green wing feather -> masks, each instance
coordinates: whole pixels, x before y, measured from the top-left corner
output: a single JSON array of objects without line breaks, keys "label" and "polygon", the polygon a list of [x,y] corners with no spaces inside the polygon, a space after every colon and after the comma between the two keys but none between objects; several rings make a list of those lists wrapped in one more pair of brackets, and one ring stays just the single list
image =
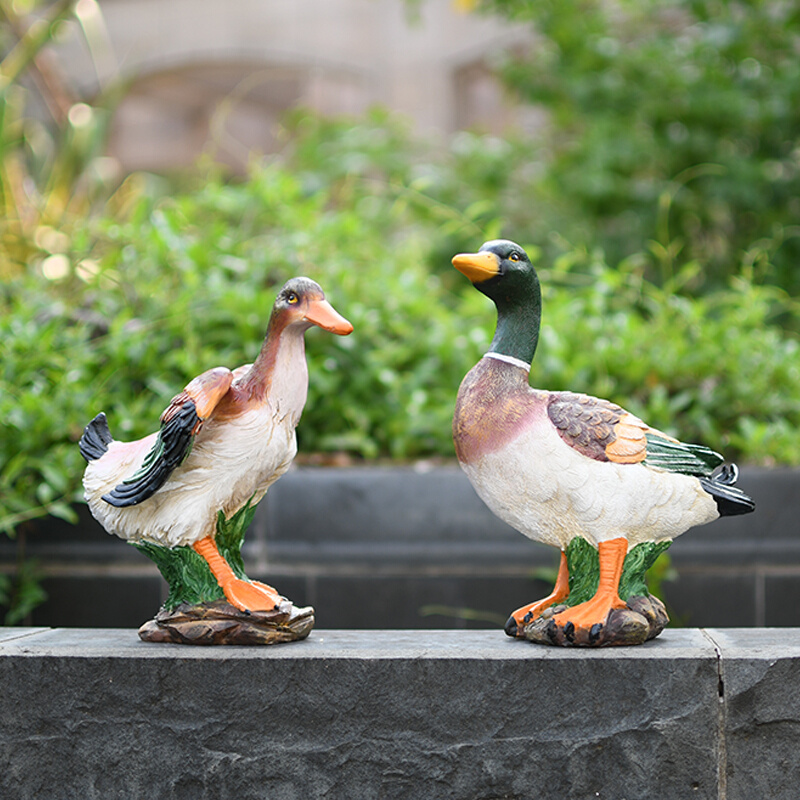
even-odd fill
[{"label": "green wing feather", "polygon": [[189,398],[169,420],[163,423],[153,446],[146,456],[141,467],[136,473],[124,480],[111,491],[104,495],[102,499],[117,507],[126,507],[138,504],[155,494],[167,480],[173,471],[185,461],[192,448],[195,433],[201,420],[197,415],[195,402]]},{"label": "green wing feather", "polygon": [[649,431],[646,435],[647,445],[647,453],[644,463],[650,466],[672,472],[700,477],[709,477],[715,469],[724,462],[722,455],[702,445],[684,443],[672,441]]}]

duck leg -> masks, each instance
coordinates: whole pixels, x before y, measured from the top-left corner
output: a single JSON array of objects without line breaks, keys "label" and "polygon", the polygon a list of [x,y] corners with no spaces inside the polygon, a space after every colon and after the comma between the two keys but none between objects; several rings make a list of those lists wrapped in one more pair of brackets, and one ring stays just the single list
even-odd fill
[{"label": "duck leg", "polygon": [[[599,628],[594,627],[604,625],[611,610],[625,608],[627,604],[619,597],[618,590],[628,544],[625,538],[609,540],[598,544],[600,577],[597,590],[592,599],[556,614],[553,618],[557,626],[564,628],[566,637],[571,639],[576,630],[586,631],[592,638],[592,631],[599,632]],[[568,630],[569,625],[574,626]]]},{"label": "duck leg", "polygon": [[264,584],[256,583],[238,578],[218,550],[213,536],[209,535],[200,540],[193,545],[194,550],[203,557],[223,591],[227,600],[242,612],[248,613],[252,611],[270,611],[280,603],[280,597],[274,589]]},{"label": "duck leg", "polygon": [[557,578],[553,590],[550,595],[541,600],[526,605],[513,612],[506,623],[504,629],[507,635],[523,637],[525,626],[535,619],[546,608],[567,598],[569,594],[569,573],[566,553],[562,551]]}]

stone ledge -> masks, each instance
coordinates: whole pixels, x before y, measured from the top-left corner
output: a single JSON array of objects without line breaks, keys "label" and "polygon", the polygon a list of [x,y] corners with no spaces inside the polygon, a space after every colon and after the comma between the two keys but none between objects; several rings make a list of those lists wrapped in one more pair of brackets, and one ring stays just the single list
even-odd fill
[{"label": "stone ledge", "polygon": [[800,630],[668,630],[646,646],[586,652],[533,646],[489,631],[314,631],[306,642],[262,648],[207,648],[143,644],[132,630],[5,629],[0,632],[0,679],[4,688],[0,711],[0,796],[91,800],[110,797],[219,798],[426,798],[623,798],[684,797],[735,800],[796,798],[800,774],[796,733],[800,720]]}]

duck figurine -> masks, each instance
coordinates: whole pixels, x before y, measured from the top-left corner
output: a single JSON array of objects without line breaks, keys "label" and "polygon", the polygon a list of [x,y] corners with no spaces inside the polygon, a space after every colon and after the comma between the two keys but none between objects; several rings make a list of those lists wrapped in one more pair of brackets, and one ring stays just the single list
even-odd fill
[{"label": "duck figurine", "polygon": [[303,334],[313,325],[336,334],[348,335],[353,326],[333,308],[316,282],[302,276],[289,280],[277,294],[261,350],[254,363],[237,368],[215,367],[194,378],[170,403],[161,416],[160,430],[142,439],[129,442],[116,441],[111,436],[105,414],[100,413],[87,426],[80,441],[80,451],[88,463],[83,478],[86,500],[93,516],[110,532],[132,543],[151,543],[165,548],[190,547],[204,559],[229,603],[244,614],[275,609],[282,598],[272,586],[239,578],[220,553],[214,538],[219,511],[229,518],[245,506],[261,499],[271,485],[287,471],[297,452],[295,430],[307,399],[308,377]]},{"label": "duck figurine", "polygon": [[[477,253],[456,255],[451,261],[497,308],[497,327],[488,351],[465,377],[458,392],[453,421],[453,434],[457,458],[479,496],[498,517],[530,538],[561,549],[560,567],[553,591],[548,597],[515,610],[504,627],[507,635],[522,637],[527,627],[553,605],[567,603],[567,608],[549,616],[550,638],[554,642],[554,629],[564,634],[558,644],[597,642],[611,610],[626,608],[618,589],[627,552],[643,542],[668,542],[691,527],[711,522],[719,517],[752,512],[755,503],[734,485],[737,475],[736,465],[723,465],[722,456],[701,445],[685,444],[653,428],[612,402],[573,392],[540,390],[529,386],[529,373],[538,342],[542,308],[540,284],[535,269],[523,248],[509,240],[486,241]],[[570,578],[567,548],[579,536],[598,551],[599,578],[594,596],[569,607]]]}]

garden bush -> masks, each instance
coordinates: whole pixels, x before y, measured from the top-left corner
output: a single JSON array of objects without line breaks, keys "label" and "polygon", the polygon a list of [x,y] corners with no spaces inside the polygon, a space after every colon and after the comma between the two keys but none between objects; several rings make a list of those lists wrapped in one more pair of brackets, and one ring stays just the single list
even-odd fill
[{"label": "garden bush", "polygon": [[518,224],[533,239],[546,241],[549,233],[604,250],[611,264],[646,249],[648,240],[661,246],[650,253],[651,277],[658,280],[666,268],[696,260],[704,265],[698,281],[722,287],[738,264],[755,266],[766,280],[800,295],[800,224],[800,61],[797,56],[800,10],[796,3],[713,0],[623,0],[613,3],[587,3],[580,0],[481,0],[473,5],[532,28],[532,46],[497,52],[497,65],[518,97],[544,110],[547,122],[530,143],[536,169],[526,169],[526,182],[516,190],[524,202],[516,206]]},{"label": "garden bush", "polygon": [[[279,163],[255,166],[247,180],[237,183],[211,178],[201,189],[172,198],[142,199],[130,218],[90,221],[72,237],[65,275],[47,278],[39,265],[3,284],[0,329],[3,353],[0,417],[3,421],[0,524],[5,531],[41,513],[69,516],[83,466],[75,445],[85,423],[103,409],[117,438],[137,438],[155,429],[161,409],[195,374],[218,364],[235,366],[255,358],[277,287],[290,276],[303,273],[319,281],[336,307],[353,322],[356,331],[348,338],[309,333],[310,393],[299,434],[303,452],[345,451],[361,458],[451,457],[450,418],[458,382],[489,344],[494,324],[494,308],[446,263],[432,270],[429,256],[440,249],[435,222],[419,220],[389,192],[373,192],[368,183],[352,187],[348,195],[329,186],[306,191],[301,180]],[[800,450],[800,362],[796,338],[770,323],[777,305],[788,301],[774,288],[740,274],[724,289],[697,296],[684,290],[693,278],[689,267],[661,287],[649,282],[635,259],[610,267],[599,254],[576,250],[540,267],[544,293],[544,326],[531,380],[538,386],[591,392],[614,399],[669,433],[715,446],[750,463],[797,463]],[[478,248],[483,238],[472,231],[469,246]]]}]

